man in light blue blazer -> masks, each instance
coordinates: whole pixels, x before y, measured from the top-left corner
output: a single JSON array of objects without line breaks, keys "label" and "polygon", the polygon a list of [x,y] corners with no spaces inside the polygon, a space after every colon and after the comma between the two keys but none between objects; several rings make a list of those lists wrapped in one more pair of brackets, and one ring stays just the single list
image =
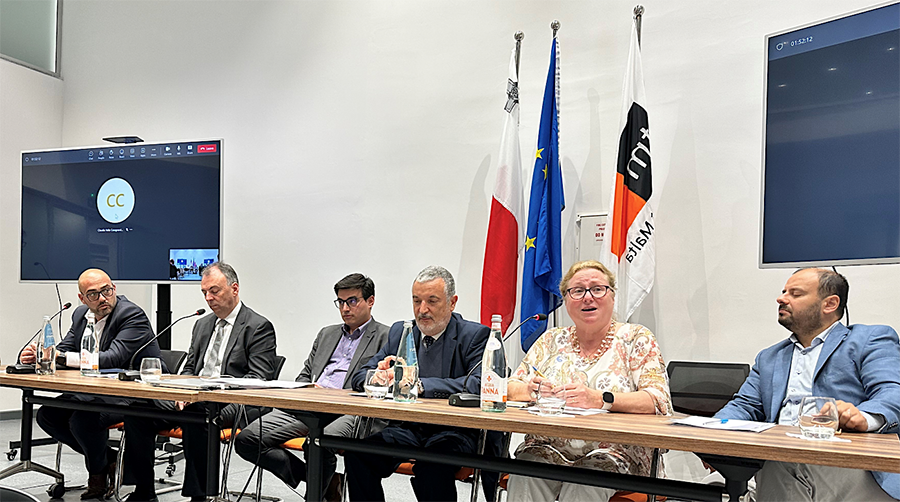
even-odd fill
[{"label": "man in light blue blazer", "polygon": [[[836,398],[840,415],[840,428],[845,431],[889,433],[896,435],[900,421],[900,341],[894,329],[881,325],[852,325],[848,328],[840,322],[846,307],[849,285],[842,275],[827,269],[808,268],[797,271],[790,277],[778,299],[778,322],[793,333],[790,337],[760,352],[747,379],[734,399],[719,411],[714,417],[771,422],[787,425],[796,424],[801,397],[814,395]],[[757,500],[868,500],[900,500],[900,474],[894,474],[814,465],[767,461],[757,475]]]}]

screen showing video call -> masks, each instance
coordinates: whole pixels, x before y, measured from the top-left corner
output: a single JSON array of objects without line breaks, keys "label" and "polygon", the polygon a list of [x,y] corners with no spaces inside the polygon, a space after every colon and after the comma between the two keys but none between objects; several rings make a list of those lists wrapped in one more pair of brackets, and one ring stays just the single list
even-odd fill
[{"label": "screen showing video call", "polygon": [[141,143],[22,153],[21,247],[20,278],[24,281],[74,281],[87,268],[102,268],[113,280],[150,282],[199,281],[204,266],[219,260],[221,228],[222,140]]}]

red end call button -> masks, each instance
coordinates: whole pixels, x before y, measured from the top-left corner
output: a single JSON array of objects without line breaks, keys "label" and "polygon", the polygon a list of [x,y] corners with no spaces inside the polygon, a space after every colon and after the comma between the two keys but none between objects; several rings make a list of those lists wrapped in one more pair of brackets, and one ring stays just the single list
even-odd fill
[{"label": "red end call button", "polygon": [[217,146],[216,144],[200,144],[202,145],[198,145],[198,153],[212,153],[216,152]]}]

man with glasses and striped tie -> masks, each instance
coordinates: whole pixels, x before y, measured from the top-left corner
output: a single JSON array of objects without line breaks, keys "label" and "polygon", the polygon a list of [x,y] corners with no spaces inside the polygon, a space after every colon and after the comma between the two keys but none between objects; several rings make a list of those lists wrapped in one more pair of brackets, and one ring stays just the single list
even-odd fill
[{"label": "man with glasses and striped tie", "polygon": [[[195,322],[188,356],[181,374],[215,378],[225,375],[236,377],[250,377],[268,380],[274,378],[276,367],[276,346],[275,331],[272,323],[243,304],[240,299],[237,274],[230,265],[219,262],[206,266],[201,275],[201,292],[213,313]],[[125,451],[126,483],[134,481],[137,489],[129,496],[128,501],[156,501],[154,479],[154,441],[158,431],[176,426],[182,427],[186,465],[182,494],[194,500],[205,500],[206,475],[207,425],[129,416],[125,421],[126,447]],[[154,406],[166,409],[205,411],[205,403],[189,404],[167,401],[155,401]],[[220,413],[217,421],[222,428],[232,427],[237,420],[235,405],[228,405]]]}]

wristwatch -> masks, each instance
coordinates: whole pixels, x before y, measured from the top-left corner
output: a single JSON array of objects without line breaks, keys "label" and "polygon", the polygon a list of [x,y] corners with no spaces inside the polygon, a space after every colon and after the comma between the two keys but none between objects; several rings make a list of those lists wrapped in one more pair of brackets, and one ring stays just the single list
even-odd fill
[{"label": "wristwatch", "polygon": [[612,392],[604,391],[602,397],[603,403],[602,410],[607,411],[611,409],[614,402],[614,395]]}]

